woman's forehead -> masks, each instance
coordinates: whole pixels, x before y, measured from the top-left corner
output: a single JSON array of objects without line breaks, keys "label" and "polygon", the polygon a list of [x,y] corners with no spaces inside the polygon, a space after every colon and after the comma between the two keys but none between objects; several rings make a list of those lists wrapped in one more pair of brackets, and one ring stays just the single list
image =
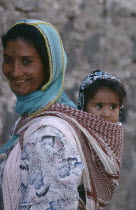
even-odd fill
[{"label": "woman's forehead", "polygon": [[9,40],[7,43],[3,53],[8,55],[8,54],[14,56],[18,56],[18,55],[30,57],[31,55],[31,57],[35,56],[33,57],[37,56],[35,57],[39,56],[39,55],[36,49],[33,44],[29,42],[29,43],[24,40],[19,38],[20,39],[17,39]]}]

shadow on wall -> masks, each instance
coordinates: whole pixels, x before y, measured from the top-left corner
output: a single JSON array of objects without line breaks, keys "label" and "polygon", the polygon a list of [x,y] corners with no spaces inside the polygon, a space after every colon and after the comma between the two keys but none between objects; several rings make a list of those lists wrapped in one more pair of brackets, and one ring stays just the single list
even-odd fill
[{"label": "shadow on wall", "polygon": [[11,112],[5,111],[4,122],[3,121],[4,126],[3,127],[3,131],[0,137],[1,141],[0,139],[0,149],[4,143],[9,139],[12,127],[13,127],[15,122],[19,116],[14,112]]}]

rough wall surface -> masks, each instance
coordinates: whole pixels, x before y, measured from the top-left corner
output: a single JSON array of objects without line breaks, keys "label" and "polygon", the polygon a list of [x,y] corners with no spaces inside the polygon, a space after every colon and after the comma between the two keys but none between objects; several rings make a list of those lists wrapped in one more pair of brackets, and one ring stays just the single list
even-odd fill
[{"label": "rough wall surface", "polygon": [[[128,93],[127,112],[124,118],[125,138],[124,153],[121,174],[120,184],[116,192],[113,197],[112,201],[106,209],[109,210],[136,210],[136,201],[135,197],[136,193],[136,142],[135,143],[136,136],[135,132],[136,126],[135,124],[136,120],[136,95],[135,91],[136,85],[136,0],[64,0],[14,0],[0,0],[0,34],[3,34],[16,20],[27,18],[41,19],[51,23],[56,26],[62,37],[65,49],[68,56],[68,63],[65,80],[65,90],[72,100],[77,101],[78,91],[79,86],[82,80],[87,74],[96,69],[99,68],[121,78],[125,85]],[[13,109],[15,102],[15,98],[8,87],[7,84],[0,70],[0,147],[8,139],[10,130],[15,120],[18,116],[14,113]],[[2,48],[0,48],[0,63],[2,63]]]}]

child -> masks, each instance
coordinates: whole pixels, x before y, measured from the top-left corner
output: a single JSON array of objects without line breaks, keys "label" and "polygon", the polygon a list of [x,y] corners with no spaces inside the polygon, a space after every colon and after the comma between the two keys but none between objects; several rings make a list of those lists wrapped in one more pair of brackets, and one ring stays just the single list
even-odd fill
[{"label": "child", "polygon": [[104,119],[115,123],[117,122],[119,118],[122,114],[123,108],[123,104],[126,97],[126,93],[125,89],[120,81],[120,80],[106,72],[103,72],[99,70],[96,70],[86,77],[83,81],[80,87],[78,103],[78,109],[91,113]]},{"label": "child", "polygon": [[[99,70],[95,70],[97,71],[94,71],[83,80],[81,86],[80,86],[78,102],[78,109],[92,114],[94,114],[90,116],[94,116],[98,121],[95,123],[97,124],[96,129],[100,131],[99,135],[102,136],[102,133],[106,135],[107,135],[107,139],[103,145],[106,149],[107,141],[109,145],[115,144],[113,141],[115,135],[114,131],[117,129],[113,127],[121,124],[122,123],[118,123],[119,117],[122,117],[123,105],[124,102],[126,97],[126,92],[124,87],[120,80],[106,72],[103,72]],[[119,176],[111,175],[113,176],[108,176],[108,173],[103,173],[101,167],[101,171],[100,173],[97,167],[96,171],[96,175],[92,174],[93,179],[97,182],[93,185],[96,186],[95,196],[96,194],[98,198],[99,192],[103,198],[107,197],[105,193],[105,185],[108,189],[109,188],[110,196],[109,202],[112,196],[113,192],[111,187],[112,185],[115,190],[115,185],[110,183],[112,183],[113,180],[118,183],[119,177]],[[119,138],[116,138],[116,142],[118,145],[116,149],[116,151],[118,147],[120,147],[120,151],[118,153],[119,157],[120,155],[119,168],[117,169],[119,170],[122,157],[122,149],[123,143],[122,145],[118,142],[120,142]],[[109,134],[108,132],[102,131],[103,127],[111,129],[109,126],[113,126],[112,130],[114,134]],[[83,193],[83,186],[81,186],[80,190],[81,194],[79,193],[83,201],[85,200]],[[104,206],[106,206],[106,202],[105,201],[101,203],[101,198],[99,204],[103,210]],[[112,150],[110,146],[109,146],[108,150],[115,154],[115,151]],[[101,123],[100,124],[98,118],[96,117],[100,117],[101,121]],[[104,123],[108,123],[106,126],[106,124],[102,126],[102,122]],[[108,179],[104,179],[107,175]],[[109,186],[108,181],[111,185],[110,188]],[[111,139],[111,135],[112,135],[113,139]],[[93,168],[93,164],[92,162],[92,166]],[[119,171],[118,171],[118,175],[119,175]],[[100,175],[102,172],[102,176]]]}]

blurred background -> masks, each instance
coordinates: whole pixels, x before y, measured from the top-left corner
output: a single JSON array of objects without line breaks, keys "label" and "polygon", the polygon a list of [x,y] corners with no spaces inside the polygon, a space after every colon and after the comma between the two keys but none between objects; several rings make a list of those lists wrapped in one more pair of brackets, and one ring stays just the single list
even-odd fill
[{"label": "blurred background", "polygon": [[[64,88],[69,97],[76,103],[77,103],[79,85],[85,76],[94,70],[99,69],[106,71],[120,78],[125,86],[128,94],[127,107],[123,116],[124,132],[125,139],[123,160],[121,170],[120,182],[111,202],[107,207],[106,210],[136,210],[136,132],[135,134],[136,126],[136,43],[136,0],[0,0],[0,35],[6,32],[9,27],[17,21],[21,19],[31,18],[44,20],[52,24],[57,28],[61,35],[68,58],[68,62],[65,79],[65,86]],[[0,71],[0,148],[9,137],[10,130],[18,116],[14,111],[15,98],[11,92],[5,80],[2,75],[2,71]],[[2,48],[0,45],[0,69],[2,62]]]}]

